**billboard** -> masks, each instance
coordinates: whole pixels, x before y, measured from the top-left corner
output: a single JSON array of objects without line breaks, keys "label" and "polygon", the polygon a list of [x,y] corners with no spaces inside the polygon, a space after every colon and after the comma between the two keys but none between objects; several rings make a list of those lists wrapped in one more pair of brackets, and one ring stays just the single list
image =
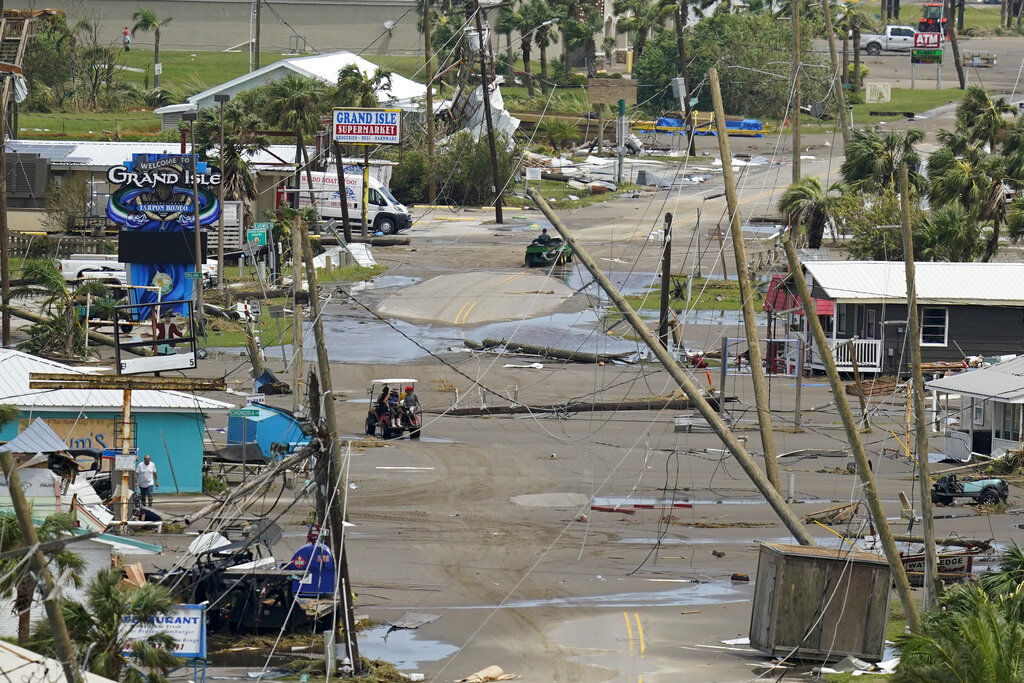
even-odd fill
[{"label": "billboard", "polygon": [[394,109],[338,108],[333,110],[333,140],[340,143],[357,144],[401,144],[401,110]]},{"label": "billboard", "polygon": [[[177,644],[173,653],[175,657],[201,659],[206,658],[206,622],[205,605],[180,604],[172,608],[171,612],[148,621],[139,621],[127,616],[123,618],[123,628],[128,630],[127,637],[129,644],[142,641],[160,632],[165,632],[174,638]],[[130,652],[130,645],[125,652]]]}]

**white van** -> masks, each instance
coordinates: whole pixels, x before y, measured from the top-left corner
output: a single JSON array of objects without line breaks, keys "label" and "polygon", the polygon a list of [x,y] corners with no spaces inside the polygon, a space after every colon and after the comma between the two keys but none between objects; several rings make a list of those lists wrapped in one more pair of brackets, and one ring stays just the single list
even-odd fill
[{"label": "white van", "polygon": [[[369,185],[368,221],[374,232],[380,232],[387,235],[394,234],[411,226],[412,218],[407,208],[403,205],[376,178],[370,177]],[[338,177],[332,166],[326,172],[311,172],[313,187],[312,197],[316,204],[319,215],[325,219],[342,219],[342,210],[338,189]],[[350,223],[354,226],[360,225],[363,197],[363,180],[361,175],[347,173],[345,180]],[[309,186],[305,172],[301,179],[299,197],[299,208],[305,208],[311,205]]]}]

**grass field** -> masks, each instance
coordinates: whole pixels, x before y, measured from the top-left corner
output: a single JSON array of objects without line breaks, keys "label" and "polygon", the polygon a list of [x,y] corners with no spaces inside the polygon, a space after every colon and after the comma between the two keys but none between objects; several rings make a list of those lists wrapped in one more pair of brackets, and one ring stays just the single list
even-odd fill
[{"label": "grass field", "polygon": [[111,140],[120,137],[127,139],[147,139],[154,138],[160,133],[160,119],[150,110],[101,113],[80,112],[58,113],[20,113],[18,119],[19,137],[29,139]]}]

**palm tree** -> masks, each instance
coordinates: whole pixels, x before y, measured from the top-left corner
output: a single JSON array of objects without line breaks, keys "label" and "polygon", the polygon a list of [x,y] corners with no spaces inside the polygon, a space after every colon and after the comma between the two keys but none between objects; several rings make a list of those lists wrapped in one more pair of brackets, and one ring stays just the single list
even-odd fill
[{"label": "palm tree", "polygon": [[336,107],[352,107],[373,108],[378,107],[380,103],[378,93],[384,91],[390,91],[392,84],[392,72],[378,68],[372,76],[367,76],[354,64],[349,64],[341,69],[338,74],[336,88],[327,95]]},{"label": "palm tree", "polygon": [[[24,646],[30,637],[31,621],[31,608],[35,591],[38,585],[36,578],[27,571],[17,571],[16,567],[23,558],[17,557],[0,561],[0,572],[4,576],[0,583],[0,595],[6,598],[14,597],[14,610],[18,617],[18,644]],[[61,573],[71,570],[70,582],[77,588],[81,582],[81,573],[86,564],[80,556],[64,548],[45,552],[47,562]],[[76,526],[70,515],[65,512],[47,516],[35,529],[41,543],[52,541],[72,532]],[[0,552],[23,548],[22,531],[15,514],[3,511],[0,515]]]},{"label": "palm tree", "polygon": [[951,147],[941,147],[930,157],[928,174],[931,181],[930,199],[933,205],[939,206],[956,201],[979,222],[991,224],[992,230],[982,255],[982,261],[990,261],[997,251],[1001,227],[1006,222],[1008,209],[1004,184],[1013,181],[1006,175],[1006,160],[999,156],[986,154],[977,144],[958,155]]},{"label": "palm tree", "polygon": [[517,30],[516,14],[511,2],[500,6],[495,24],[494,31],[499,35],[504,36],[506,41],[505,54],[506,60],[511,69],[514,64],[514,58],[512,38],[513,32]]},{"label": "palm tree", "polygon": [[[147,32],[153,31],[154,36],[154,67],[159,63],[159,50],[160,46],[161,28],[172,22],[172,16],[160,21],[154,11],[140,8],[133,13],[132,18],[134,24],[131,30],[131,34],[133,39],[138,31]],[[159,89],[160,75],[156,73],[155,67],[154,70],[154,89]]]},{"label": "palm tree", "polygon": [[923,261],[966,262],[973,261],[981,253],[980,230],[976,217],[968,213],[961,204],[951,203],[930,212],[915,229],[914,246],[917,253],[915,257]]},{"label": "palm tree", "polygon": [[[583,6],[577,18],[569,20],[563,27],[563,33],[565,41],[569,48],[583,48],[589,77],[595,77],[597,72],[596,63],[597,44],[596,35],[603,31],[603,20],[600,14],[590,5]],[[607,50],[610,46],[611,37],[607,37],[603,47]],[[570,67],[566,61],[566,70]]]},{"label": "palm tree", "polygon": [[535,94],[535,86],[532,74],[531,56],[535,30],[538,24],[536,6],[528,0],[521,0],[520,4],[515,13],[515,22],[520,35],[520,45],[524,66],[524,73],[529,97],[533,98]]},{"label": "palm tree", "polygon": [[548,69],[547,49],[558,37],[558,32],[552,25],[558,18],[550,4],[544,0],[533,0],[533,6],[534,18],[540,22],[534,32],[534,41],[539,50],[539,54],[541,73],[541,91],[546,94],[550,88]]},{"label": "palm tree", "polygon": [[301,183],[301,169],[305,163],[309,188],[312,190],[311,170],[305,157],[305,135],[316,130],[319,125],[321,114],[326,113],[329,102],[325,85],[317,79],[290,75],[282,79],[271,83],[268,87],[262,113],[264,119],[275,124],[280,129],[294,131],[296,146],[295,164],[296,162],[295,183],[297,189]]},{"label": "palm tree", "polygon": [[[131,639],[131,628],[125,628],[126,623],[147,622],[170,613],[175,602],[165,586],[150,583],[139,587],[122,582],[122,572],[106,569],[100,571],[88,584],[84,603],[64,601],[62,610],[72,642],[76,644],[85,669],[106,678],[125,683],[167,683],[166,674],[180,662],[172,653],[177,643],[173,637],[161,631],[141,640]],[[29,648],[53,654],[53,638],[47,623],[41,622],[35,630]],[[139,667],[149,670],[145,674]]]},{"label": "palm tree", "polygon": [[660,0],[615,0],[613,7],[613,12],[622,17],[617,23],[616,32],[621,33],[632,33],[633,56],[634,63],[640,60],[648,38],[664,29],[665,14]]},{"label": "palm tree", "polygon": [[779,210],[793,222],[799,221],[805,225],[808,247],[814,249],[820,248],[825,228],[831,226],[834,231],[847,210],[850,201],[845,193],[845,186],[838,182],[825,189],[817,177],[806,176],[787,187],[778,203]]},{"label": "palm tree", "polygon": [[544,140],[557,151],[564,149],[569,146],[579,138],[579,130],[576,124],[567,121],[549,120],[541,123],[538,127],[538,132],[543,140]]},{"label": "palm tree", "polygon": [[957,107],[956,115],[958,128],[968,134],[970,138],[988,144],[990,153],[996,153],[997,145],[1010,130],[1013,124],[1005,115],[1014,113],[1014,108],[1003,97],[993,101],[981,86],[969,86]]},{"label": "palm tree", "polygon": [[881,133],[870,130],[854,131],[846,151],[846,157],[840,168],[840,173],[845,183],[877,194],[883,187],[896,187],[898,168],[903,161],[907,163],[911,186],[922,191],[926,184],[926,178],[920,173],[921,159],[915,147],[925,136],[921,129],[909,129],[905,131],[888,131]]},{"label": "palm tree", "polygon": [[86,327],[76,309],[76,304],[84,305],[87,295],[102,298],[108,295],[107,285],[97,280],[84,281],[69,289],[55,263],[49,259],[27,260],[22,269],[23,277],[31,283],[12,289],[10,293],[10,298],[43,297],[41,311],[47,318],[30,326],[28,338],[19,344],[18,348],[32,353],[45,354],[63,353],[63,358],[71,358],[85,352]]}]

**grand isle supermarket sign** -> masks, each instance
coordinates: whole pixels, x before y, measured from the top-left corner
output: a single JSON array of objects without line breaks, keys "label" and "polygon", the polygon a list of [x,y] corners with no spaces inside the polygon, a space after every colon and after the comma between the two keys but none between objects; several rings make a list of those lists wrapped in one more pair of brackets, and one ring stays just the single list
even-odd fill
[{"label": "grand isle supermarket sign", "polygon": [[333,110],[334,141],[341,143],[356,144],[400,144],[400,109],[368,109],[340,108]]}]

